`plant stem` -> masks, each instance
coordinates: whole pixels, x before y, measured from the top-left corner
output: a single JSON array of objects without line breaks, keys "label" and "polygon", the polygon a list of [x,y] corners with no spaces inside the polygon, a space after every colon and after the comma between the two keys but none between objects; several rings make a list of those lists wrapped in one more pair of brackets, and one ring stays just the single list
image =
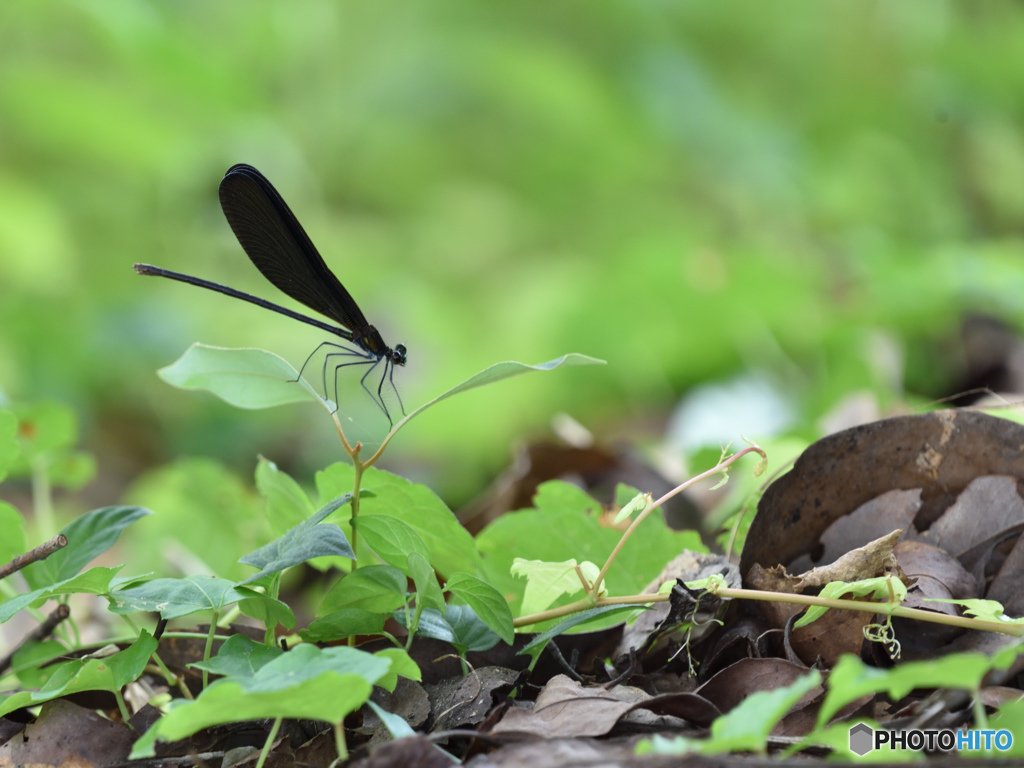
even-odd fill
[{"label": "plant stem", "polygon": [[121,689],[117,688],[114,692],[117,705],[123,720],[124,724],[130,728],[133,728],[129,724],[130,716],[128,712],[126,703],[125,703]]},{"label": "plant stem", "polygon": [[331,764],[334,765],[347,760],[349,755],[347,748],[343,721],[334,724],[334,728],[336,747],[338,754],[338,759]]},{"label": "plant stem", "polygon": [[331,413],[331,417],[344,449],[351,457],[353,450],[345,435],[343,428],[335,410]]},{"label": "plant stem", "polygon": [[283,718],[278,716],[274,721],[261,752],[255,768],[263,768],[264,765],[281,726]]},{"label": "plant stem", "polygon": [[972,695],[972,707],[975,719],[974,728],[982,730],[986,730],[989,728],[987,715],[980,691],[976,689],[971,691]]},{"label": "plant stem", "polygon": [[362,478],[366,466],[359,461],[359,453],[362,445],[358,442],[350,454],[353,461],[354,472],[351,505],[351,544],[354,556],[352,567],[353,571],[358,568],[358,535],[356,521],[359,512],[360,490]]},{"label": "plant stem", "polygon": [[766,459],[766,453],[758,446],[750,446],[719,462],[715,467],[689,479],[649,505],[639,513],[621,537],[595,580],[591,593],[595,595],[600,594],[600,589],[607,572],[622,548],[643,520],[664,503],[685,489],[705,478],[721,472],[730,465],[743,456],[751,452],[756,452]]},{"label": "plant stem", "polygon": [[[220,611],[215,609],[211,618],[210,628],[207,635],[206,642],[204,649],[203,661],[208,661],[211,656],[212,646],[216,632],[217,624],[219,619]],[[204,669],[202,673],[202,679],[203,689],[205,690],[208,684],[208,671]]]},{"label": "plant stem", "polygon": [[[279,598],[280,584],[280,573],[277,573],[272,579],[267,592],[268,596],[275,600]],[[276,645],[274,631],[276,627],[276,623],[272,626],[267,623],[265,630],[264,645],[270,647]]]},{"label": "plant stem", "polygon": [[190,700],[194,699],[193,695],[184,681],[184,678],[172,673],[155,651],[150,657],[169,686],[177,687],[181,692],[183,697]]},{"label": "plant stem", "polygon": [[[746,589],[722,588],[709,590],[718,597],[795,604],[881,614],[974,630],[990,631],[1017,637],[1024,637],[1024,624],[996,622],[945,614],[897,605],[891,603],[829,598],[814,596]],[[666,601],[671,597],[667,594],[648,593],[636,595],[598,598],[592,603],[585,598],[567,605],[515,619],[513,624],[517,628],[568,615],[588,608],[611,605],[656,603]]]}]

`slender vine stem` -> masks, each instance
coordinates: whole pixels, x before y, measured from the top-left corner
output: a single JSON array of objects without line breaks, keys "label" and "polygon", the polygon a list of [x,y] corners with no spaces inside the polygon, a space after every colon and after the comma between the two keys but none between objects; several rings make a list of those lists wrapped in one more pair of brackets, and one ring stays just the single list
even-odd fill
[{"label": "slender vine stem", "polygon": [[609,569],[620,551],[636,529],[651,513],[673,497],[687,488],[707,477],[720,473],[730,465],[743,456],[751,452],[755,452],[761,455],[762,459],[766,459],[766,453],[758,446],[750,446],[721,461],[714,467],[689,479],[650,504],[637,515],[623,534],[603,566],[594,583],[591,594],[597,596],[600,592],[600,588]]},{"label": "slender vine stem", "polygon": [[[723,587],[709,590],[718,597],[794,604],[881,614],[962,628],[996,632],[1024,638],[1024,624],[1004,623],[947,614],[896,605],[891,602],[876,602],[846,599],[824,598],[817,596]],[[590,607],[629,604],[651,604],[669,600],[669,594],[648,593],[635,595],[597,598],[593,603],[586,599],[578,600],[571,604],[515,619],[513,624],[517,628],[568,615]]]}]

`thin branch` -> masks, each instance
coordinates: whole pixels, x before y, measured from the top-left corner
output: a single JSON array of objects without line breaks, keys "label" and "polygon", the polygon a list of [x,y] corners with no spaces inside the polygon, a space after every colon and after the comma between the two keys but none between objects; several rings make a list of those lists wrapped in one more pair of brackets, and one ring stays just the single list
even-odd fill
[{"label": "thin branch", "polygon": [[687,488],[707,477],[720,473],[726,468],[740,458],[751,452],[756,452],[766,459],[765,453],[759,446],[749,446],[720,462],[714,467],[702,473],[691,478],[667,493],[656,501],[650,504],[641,512],[637,516],[623,534],[605,563],[594,583],[592,594],[599,594],[600,589],[607,572],[622,548],[642,521],[654,511],[670,499]]},{"label": "thin branch", "polygon": [[[962,628],[995,632],[1024,638],[1024,624],[996,622],[906,607],[888,602],[875,602],[844,599],[824,598],[817,596],[724,587],[710,590],[718,597],[794,604],[881,614]],[[593,603],[587,599],[576,601],[568,605],[515,619],[513,624],[517,628],[568,615],[588,608],[612,605],[654,603],[668,601],[669,594],[648,593],[636,595],[597,598]]]},{"label": "thin branch", "polygon": [[56,627],[70,616],[70,607],[66,604],[59,604],[41,624],[22,640],[18,647],[9,655],[0,659],[0,674],[10,667],[14,656],[20,648],[30,642],[39,642],[50,636]]},{"label": "thin branch", "polygon": [[58,534],[46,542],[27,552],[16,557],[8,563],[0,567],[0,579],[4,578],[32,563],[43,560],[69,543],[64,534]]}]

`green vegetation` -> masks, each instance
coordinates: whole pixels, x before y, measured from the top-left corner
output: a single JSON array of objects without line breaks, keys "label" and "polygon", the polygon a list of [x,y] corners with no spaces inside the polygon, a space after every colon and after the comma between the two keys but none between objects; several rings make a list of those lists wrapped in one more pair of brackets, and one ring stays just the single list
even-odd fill
[{"label": "green vegetation", "polygon": [[[1015,331],[1024,324],[1024,72],[1024,9],[1010,3],[886,2],[753,3],[375,4],[257,0],[244,4],[15,0],[0,6],[0,565],[62,531],[69,544],[0,583],[0,624],[85,595],[108,601],[102,645],[119,640],[120,650],[104,657],[65,658],[70,651],[92,650],[73,614],[51,638],[22,647],[1,679],[0,715],[83,691],[109,691],[126,720],[125,685],[155,670],[181,698],[136,745],[136,756],[233,716],[272,719],[300,718],[331,723],[339,756],[346,756],[344,719],[380,689],[422,677],[409,652],[416,637],[448,641],[459,657],[511,643],[524,625],[542,632],[523,650],[535,663],[551,638],[578,628],[608,627],[654,601],[637,597],[681,549],[700,550],[711,537],[669,528],[646,496],[636,500],[628,534],[608,524],[596,499],[563,481],[542,482],[530,508],[504,514],[473,537],[452,514],[506,465],[511,444],[549,433],[552,418],[563,411],[602,438],[624,435],[695,474],[717,464],[718,438],[681,447],[662,425],[696,386],[753,371],[777,390],[789,415],[781,431],[744,430],[780,467],[822,433],[821,420],[859,392],[879,413],[949,395],[966,381],[964,318],[981,312]],[[132,273],[133,262],[150,261],[288,304],[247,261],[217,207],[216,182],[234,162],[252,163],[273,178],[330,265],[389,341],[409,347],[409,364],[394,375],[408,413],[389,430],[381,414],[344,403],[337,415],[296,372],[323,334],[237,301]],[[1010,653],[881,672],[846,656],[823,683],[816,672],[726,713],[702,742],[656,739],[642,749],[659,752],[767,750],[767,735],[794,703],[820,684],[829,716],[868,692],[893,696],[959,681],[977,695],[984,673],[1012,661]],[[210,623],[202,632],[178,632],[203,644],[198,695],[160,659],[147,613]],[[705,535],[749,505],[758,487],[747,458]],[[844,748],[845,732],[821,714],[808,743]],[[976,626],[1006,624],[999,603],[967,602]],[[330,576],[285,601],[280,594],[300,569]],[[889,581],[856,583],[903,618]],[[240,615],[260,625],[262,643],[229,629]],[[384,638],[393,647],[369,652],[354,647],[357,636]],[[370,701],[394,736],[409,726]],[[749,516],[721,540],[741,548]],[[1011,704],[997,715],[1013,729],[1022,710]],[[837,608],[851,585],[832,586]],[[978,728],[988,716],[975,700]]]},{"label": "green vegetation", "polygon": [[563,409],[591,428],[667,411],[686,387],[751,366],[785,376],[803,418],[812,421],[852,389],[870,388],[886,402],[902,393],[875,354],[879,337],[891,334],[906,359],[905,382],[911,392],[943,395],[959,364],[943,345],[966,310],[983,308],[1018,324],[1024,319],[1021,227],[1024,209],[1024,141],[1019,134],[1024,14],[1012,4],[931,2],[782,4],[732,3],[513,5],[472,8],[451,1],[413,7],[314,2],[286,10],[267,0],[231,7],[134,1],[115,9],[101,2],[5,3],[0,10],[4,160],[0,174],[0,388],[12,401],[52,397],[71,405],[127,478],[150,462],[186,455],[221,456],[246,473],[257,450],[309,476],[335,447],[317,414],[274,411],[245,419],[212,401],[170,392],[152,375],[193,342],[270,349],[298,365],[322,338],[312,329],[196,289],[144,280],[131,272],[133,261],[151,261],[280,300],[243,256],[218,210],[215,185],[231,163],[248,161],[268,173],[372,320],[411,351],[399,385],[413,406],[498,359],[547,360],[570,348],[610,361],[607,370],[553,377],[465,398],[459,409],[428,413],[406,436],[390,460],[445,455],[461,472],[430,464],[436,490],[455,502],[467,499],[507,457],[509,441],[545,431],[552,414]]}]

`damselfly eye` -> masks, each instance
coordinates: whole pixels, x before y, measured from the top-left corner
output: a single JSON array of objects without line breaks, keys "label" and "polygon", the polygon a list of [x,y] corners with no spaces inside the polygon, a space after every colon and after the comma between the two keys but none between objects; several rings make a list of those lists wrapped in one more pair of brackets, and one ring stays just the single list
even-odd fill
[{"label": "damselfly eye", "polygon": [[392,351],[391,358],[393,364],[403,366],[406,364],[407,358],[407,354],[406,347],[402,344],[397,344]]}]

